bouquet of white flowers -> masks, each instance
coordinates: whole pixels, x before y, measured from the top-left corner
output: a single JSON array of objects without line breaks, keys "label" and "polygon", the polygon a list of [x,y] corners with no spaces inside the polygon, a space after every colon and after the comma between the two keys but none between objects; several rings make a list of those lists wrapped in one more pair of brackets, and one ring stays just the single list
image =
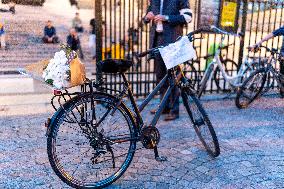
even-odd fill
[{"label": "bouquet of white flowers", "polygon": [[83,84],[86,79],[85,68],[79,59],[76,52],[72,50],[66,46],[62,45],[60,51],[55,53],[54,57],[50,60],[41,61],[41,62],[29,65],[25,69],[25,73],[30,74],[34,79],[45,80],[43,81],[57,90],[67,89],[68,88]]},{"label": "bouquet of white flowers", "polygon": [[55,53],[55,54],[54,58],[49,61],[49,63],[46,68],[43,72],[42,76],[46,83],[47,83],[54,86],[56,89],[60,89],[64,88],[69,87],[70,81],[71,72],[70,71],[70,66],[71,65],[67,64],[68,60],[66,56],[66,53],[62,50],[60,51]]}]

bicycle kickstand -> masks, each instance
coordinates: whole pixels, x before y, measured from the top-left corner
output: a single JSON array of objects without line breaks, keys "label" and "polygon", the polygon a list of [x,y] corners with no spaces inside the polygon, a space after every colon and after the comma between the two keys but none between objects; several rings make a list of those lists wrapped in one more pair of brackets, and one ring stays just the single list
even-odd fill
[{"label": "bicycle kickstand", "polygon": [[156,146],[154,147],[155,159],[156,161],[161,162],[167,161],[167,158],[163,156],[159,156],[158,147]]}]

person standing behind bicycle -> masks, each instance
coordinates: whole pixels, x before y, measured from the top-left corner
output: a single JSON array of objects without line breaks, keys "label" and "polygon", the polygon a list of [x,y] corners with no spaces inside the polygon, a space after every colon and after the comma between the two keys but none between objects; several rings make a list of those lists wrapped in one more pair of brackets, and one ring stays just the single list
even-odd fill
[{"label": "person standing behind bicycle", "polygon": [[[150,31],[150,48],[167,45],[167,44],[175,42],[177,38],[183,34],[183,26],[186,24],[191,22],[192,18],[192,11],[190,10],[189,1],[187,0],[149,0],[150,2],[147,12],[146,16],[143,18],[145,23],[153,22]],[[166,107],[163,111],[163,114],[168,114],[165,118],[166,121],[174,120],[179,118],[179,100],[180,92],[178,88],[175,88]],[[154,70],[156,74],[157,82],[158,84],[167,73],[166,67],[160,55],[159,57],[155,57],[154,66]],[[168,86],[163,86],[160,91],[161,95],[160,96],[161,100],[166,91]],[[150,112],[153,114],[157,111],[153,110]]]},{"label": "person standing behind bicycle", "polygon": [[[253,45],[248,47],[250,51],[253,51],[259,47],[262,43],[271,39],[278,36],[282,36],[284,37],[284,26],[283,26],[264,37],[264,38],[257,43]],[[280,60],[280,70],[281,74],[284,74],[284,39],[283,40],[281,50],[282,58]],[[284,96],[284,89],[280,89],[280,93],[283,98]]]}]

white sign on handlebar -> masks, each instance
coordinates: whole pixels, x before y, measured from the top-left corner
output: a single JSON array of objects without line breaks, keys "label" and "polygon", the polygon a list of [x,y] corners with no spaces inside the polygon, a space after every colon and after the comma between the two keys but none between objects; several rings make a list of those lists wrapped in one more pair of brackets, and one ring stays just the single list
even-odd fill
[{"label": "white sign on handlebar", "polygon": [[192,41],[191,43],[187,36],[185,36],[176,42],[162,48],[159,48],[159,51],[164,62],[168,70],[169,69],[170,69],[189,60],[196,59],[196,52],[194,48],[193,49]]}]

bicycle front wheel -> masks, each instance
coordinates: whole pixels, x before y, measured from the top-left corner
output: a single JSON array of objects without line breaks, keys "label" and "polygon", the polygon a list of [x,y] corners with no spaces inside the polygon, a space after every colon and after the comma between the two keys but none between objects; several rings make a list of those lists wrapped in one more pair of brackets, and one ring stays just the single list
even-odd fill
[{"label": "bicycle front wheel", "polygon": [[188,62],[184,63],[184,69],[185,77],[188,79],[190,79],[192,86],[195,86],[193,87],[197,88],[198,76],[199,75],[197,71],[194,66],[194,61],[186,61]]},{"label": "bicycle front wheel", "polygon": [[75,97],[69,101],[55,113],[49,126],[50,131],[47,140],[47,150],[50,163],[57,176],[68,185],[75,188],[101,188],[109,185],[119,178],[126,170],[130,164],[134,155],[136,147],[136,132],[133,119],[127,107],[122,102],[117,108],[114,114],[111,115],[115,105],[115,98],[109,95],[101,93],[94,93]]},{"label": "bicycle front wheel", "polygon": [[264,87],[267,77],[267,73],[265,69],[266,68],[261,68],[252,73],[243,83],[239,90],[238,90],[235,101],[236,106],[240,109],[243,109],[248,107],[261,93]]},{"label": "bicycle front wheel", "polygon": [[183,102],[186,109],[189,115],[190,120],[193,124],[194,129],[198,137],[208,153],[213,157],[217,157],[220,153],[219,143],[214,129],[210,120],[207,114],[202,105],[195,95],[190,91],[187,89],[182,91],[182,96]]}]

